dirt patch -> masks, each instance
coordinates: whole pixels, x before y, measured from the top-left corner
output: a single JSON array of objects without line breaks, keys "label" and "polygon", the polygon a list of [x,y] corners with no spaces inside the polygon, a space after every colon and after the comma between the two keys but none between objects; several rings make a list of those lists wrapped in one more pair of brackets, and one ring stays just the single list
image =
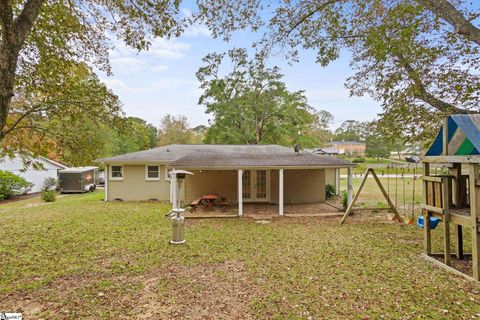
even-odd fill
[{"label": "dirt patch", "polygon": [[224,263],[211,265],[203,265],[191,267],[179,266],[171,266],[162,274],[151,274],[145,283],[145,287],[138,298],[138,306],[135,313],[141,318],[190,319],[252,319],[249,301],[258,296],[256,288],[250,283],[242,263],[233,261],[229,261]]},{"label": "dirt patch", "polygon": [[37,192],[35,193],[27,194],[17,195],[5,200],[0,200],[0,205],[18,201],[30,199],[38,197],[40,197],[41,192]]},{"label": "dirt patch", "polygon": [[250,302],[259,296],[259,291],[249,280],[243,263],[236,261],[228,261],[223,263],[194,266],[170,266],[164,269],[157,269],[138,276],[120,275],[114,276],[98,275],[82,275],[62,278],[34,292],[13,292],[0,299],[0,309],[24,313],[24,317],[30,319],[53,318],[60,319],[97,318],[115,309],[115,318],[158,319],[253,319]]},{"label": "dirt patch", "polygon": [[[473,276],[473,266],[472,261],[470,256],[466,256],[463,260],[459,260],[455,258],[452,255],[451,261],[451,265],[449,266],[471,277]],[[431,256],[440,262],[444,263],[444,257],[435,255],[436,256]]]}]

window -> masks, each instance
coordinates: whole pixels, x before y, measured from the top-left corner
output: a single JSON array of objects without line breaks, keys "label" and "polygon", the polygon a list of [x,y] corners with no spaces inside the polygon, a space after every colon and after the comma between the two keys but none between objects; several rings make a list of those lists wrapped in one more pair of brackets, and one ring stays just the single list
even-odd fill
[{"label": "window", "polygon": [[123,180],[123,166],[119,165],[113,165],[111,166],[110,175],[110,179],[113,180]]},{"label": "window", "polygon": [[159,180],[160,178],[160,173],[159,166],[157,165],[147,165],[146,168],[146,180]]}]

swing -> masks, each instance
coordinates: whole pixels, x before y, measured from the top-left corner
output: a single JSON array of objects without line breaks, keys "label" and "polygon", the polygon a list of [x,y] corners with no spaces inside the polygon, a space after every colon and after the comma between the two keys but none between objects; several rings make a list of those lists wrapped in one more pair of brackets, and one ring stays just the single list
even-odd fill
[{"label": "swing", "polygon": [[[430,229],[435,229],[442,220],[440,218],[434,217],[430,217],[429,220],[430,225]],[[420,228],[424,228],[425,223],[423,214],[417,218],[417,226]]]},{"label": "swing", "polygon": [[389,196],[385,190],[374,169],[369,167],[365,172],[363,179],[359,188],[353,199],[349,205],[346,211],[340,222],[340,225],[344,223],[346,219],[353,209],[353,207],[357,200],[362,190],[367,179],[369,174],[373,174],[372,175],[379,188],[386,200],[388,204],[389,208],[394,214],[394,218],[401,223],[404,223],[404,221],[398,213]]}]

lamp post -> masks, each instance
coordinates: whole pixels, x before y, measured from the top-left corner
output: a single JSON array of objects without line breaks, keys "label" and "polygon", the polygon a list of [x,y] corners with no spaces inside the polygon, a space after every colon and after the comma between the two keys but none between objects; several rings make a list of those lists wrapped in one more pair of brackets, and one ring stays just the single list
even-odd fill
[{"label": "lamp post", "polygon": [[184,234],[185,218],[180,214],[186,210],[179,207],[179,197],[177,191],[177,181],[181,184],[184,180],[187,174],[192,175],[194,174],[190,172],[183,170],[174,170],[170,172],[172,187],[172,211],[173,215],[172,220],[172,239],[169,243],[176,244],[181,244],[185,243]]}]

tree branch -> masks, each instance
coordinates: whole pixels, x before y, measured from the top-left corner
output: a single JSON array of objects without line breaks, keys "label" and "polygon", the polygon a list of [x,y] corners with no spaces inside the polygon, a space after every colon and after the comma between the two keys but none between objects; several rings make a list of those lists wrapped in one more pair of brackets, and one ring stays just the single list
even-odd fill
[{"label": "tree branch", "polygon": [[18,50],[22,47],[27,38],[30,33],[37,18],[40,12],[41,7],[45,0],[28,0],[25,4],[23,9],[19,16],[15,19],[13,27],[14,29],[14,34],[16,35],[15,44]]},{"label": "tree branch", "polygon": [[426,8],[431,11],[438,17],[444,20],[454,27],[455,31],[459,34],[463,36],[467,39],[479,45],[480,45],[480,29],[476,27],[469,21],[465,18],[463,14],[452,5],[449,1],[445,0],[418,0],[416,1]]},{"label": "tree branch", "polygon": [[326,2],[315,7],[315,9],[305,15],[292,26],[286,33],[286,38],[288,38],[293,30],[294,30],[300,25],[316,13],[322,10],[328,6],[337,2],[344,1],[342,0],[331,0]]},{"label": "tree branch", "polygon": [[414,97],[423,101],[427,103],[431,106],[442,112],[449,113],[459,113],[463,114],[468,113],[476,113],[470,110],[459,108],[451,104],[441,100],[436,97],[432,94],[426,89],[424,84],[418,73],[407,60],[402,54],[397,52],[398,53],[394,53],[399,63],[406,71],[410,79],[413,83],[415,87]]}]

